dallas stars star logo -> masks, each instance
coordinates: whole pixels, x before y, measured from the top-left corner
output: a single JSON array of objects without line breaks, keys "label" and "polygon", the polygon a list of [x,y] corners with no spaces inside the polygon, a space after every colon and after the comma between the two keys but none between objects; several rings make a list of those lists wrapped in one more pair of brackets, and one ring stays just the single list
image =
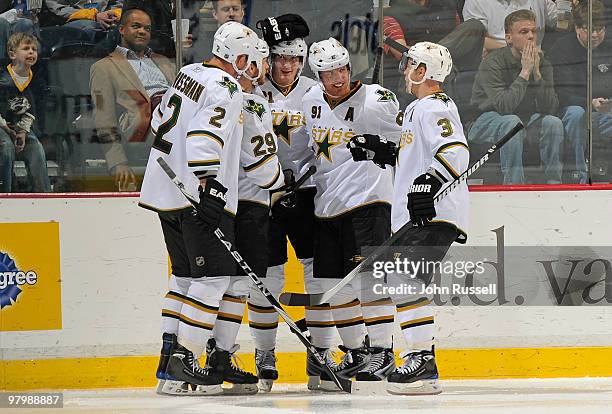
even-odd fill
[{"label": "dallas stars star logo", "polygon": [[396,101],[396,99],[395,94],[388,90],[380,89],[375,91],[375,93],[381,97],[378,100],[378,102],[383,102]]},{"label": "dallas stars star logo", "polygon": [[220,86],[227,89],[230,96],[231,98],[238,90],[238,86],[227,77],[225,75],[222,82],[217,82]]},{"label": "dallas stars star logo", "polygon": [[333,147],[340,143],[330,143],[330,131],[328,130],[325,135],[322,141],[314,141],[317,146],[317,155],[316,153],[317,160],[320,156],[324,156],[330,163],[332,162],[331,151]]},{"label": "dallas stars star logo", "polygon": [[247,100],[247,106],[244,107],[245,110],[258,116],[259,119],[262,120],[263,115],[266,111],[264,105],[260,103],[258,103],[251,99]]},{"label": "dallas stars star logo", "polygon": [[436,99],[441,100],[444,104],[448,105],[448,104],[451,100],[445,93],[439,92],[437,92],[432,95],[431,96],[432,99]]},{"label": "dallas stars star logo", "polygon": [[291,144],[291,137],[292,131],[296,128],[300,126],[300,125],[289,126],[288,119],[288,115],[286,112],[278,125],[274,125],[273,128],[276,135],[284,140],[289,147]]}]

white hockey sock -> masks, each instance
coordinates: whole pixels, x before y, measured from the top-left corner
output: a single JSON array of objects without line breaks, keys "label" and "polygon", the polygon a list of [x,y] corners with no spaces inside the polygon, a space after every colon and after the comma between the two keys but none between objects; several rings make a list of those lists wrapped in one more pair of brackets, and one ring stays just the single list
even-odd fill
[{"label": "white hockey sock", "polygon": [[390,298],[387,298],[376,301],[367,303],[361,303],[362,311],[365,325],[368,333],[370,344],[373,347],[392,348],[392,336],[393,332],[395,307]]},{"label": "white hockey sock", "polygon": [[303,269],[304,277],[305,280],[312,279],[313,275],[313,265],[314,259],[312,258],[308,258],[304,259],[299,259],[300,263],[303,265]]},{"label": "white hockey sock", "polygon": [[179,319],[178,336],[178,342],[193,352],[197,359],[201,356],[210,337],[216,320],[222,295],[229,285],[229,277],[205,277],[197,279],[192,279],[188,291],[186,295],[181,295],[176,293],[171,295],[177,300],[183,303],[180,312],[173,316]]},{"label": "white hockey sock", "polygon": [[434,323],[433,308],[430,304],[430,300],[422,299],[416,302],[409,302],[397,305],[398,320],[407,344],[409,348],[415,351],[431,349],[433,343]]},{"label": "white hockey sock", "polygon": [[225,293],[220,303],[219,311],[213,332],[213,337],[215,338],[217,347],[223,350],[229,351],[236,343],[237,335],[241,325],[246,301],[245,297],[233,296]]},{"label": "white hockey sock", "polygon": [[319,348],[331,348],[334,337],[335,325],[333,316],[329,304],[323,304],[316,306],[307,306],[305,312],[306,323],[311,336],[313,345]]},{"label": "white hockey sock", "polygon": [[337,329],[344,345],[351,349],[362,347],[365,339],[365,328],[359,299],[355,299],[351,302],[337,305],[332,305],[331,309]]},{"label": "white hockey sock", "polygon": [[191,282],[191,278],[178,277],[171,275],[169,282],[169,289],[163,300],[162,309],[162,333],[178,334],[179,320],[178,316],[183,304],[181,298],[187,294]]},{"label": "white hockey sock", "polygon": [[248,307],[248,314],[250,331],[255,343],[255,348],[261,350],[271,350],[275,348],[276,342],[276,337],[279,319],[278,314],[272,306],[260,306],[249,302]]}]

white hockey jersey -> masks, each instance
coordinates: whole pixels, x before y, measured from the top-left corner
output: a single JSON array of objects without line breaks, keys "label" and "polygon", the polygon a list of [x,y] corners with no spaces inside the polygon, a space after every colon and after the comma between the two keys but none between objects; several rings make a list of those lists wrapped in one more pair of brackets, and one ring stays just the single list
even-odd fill
[{"label": "white hockey jersey", "polygon": [[257,202],[269,206],[269,191],[278,188],[284,184],[284,178],[277,154],[277,138],[273,131],[271,111],[265,99],[260,94],[244,92],[243,109],[243,135],[240,159],[241,167],[239,173],[239,200]]},{"label": "white hockey jersey", "polygon": [[[445,93],[439,92],[414,101],[406,108],[403,118],[403,123],[396,170],[392,211],[392,229],[394,233],[411,219],[407,207],[407,196],[409,189],[415,178],[425,173],[430,167],[435,169],[450,183],[468,168],[469,160],[469,151],[456,105]],[[464,182],[451,192],[435,206],[436,216],[432,222],[442,221],[454,224],[460,233],[457,242],[465,242],[467,238],[469,207],[469,196],[467,184]],[[448,184],[443,184],[443,188]]]},{"label": "white hockey jersey", "polygon": [[171,211],[191,206],[157,163],[157,158],[162,157],[173,169],[192,195],[198,196],[199,177],[216,174],[218,180],[228,189],[225,210],[235,215],[237,209],[238,173],[242,135],[241,114],[243,99],[242,89],[234,78],[226,72],[215,66],[206,63],[190,64],[182,68],[173,84],[164,95],[160,104],[154,111],[151,128],[156,137],[149,158],[142,186],[139,205],[155,211]]},{"label": "white hockey jersey", "polygon": [[[303,99],[304,95],[316,82],[309,78],[300,75],[297,81],[286,89],[282,90],[270,80],[261,87],[264,97],[268,102],[272,111],[272,118],[275,132],[278,138],[278,156],[283,169],[291,169],[297,179],[304,174],[313,161],[314,155],[308,144],[309,140],[308,134],[304,126]],[[311,186],[315,183],[310,179],[302,187]]]},{"label": "white hockey jersey", "polygon": [[372,162],[354,161],[346,144],[355,135],[366,133],[381,135],[389,140],[398,143],[401,132],[401,115],[396,97],[392,92],[376,84],[364,85],[357,81],[347,96],[334,102],[324,95],[320,87],[312,87],[304,97],[303,105],[307,127],[310,137],[310,144],[315,153],[315,163],[317,170],[314,176],[317,189],[315,200],[315,213],[317,217],[327,218],[334,217],[361,206],[376,202],[392,203],[392,168],[382,169]]}]

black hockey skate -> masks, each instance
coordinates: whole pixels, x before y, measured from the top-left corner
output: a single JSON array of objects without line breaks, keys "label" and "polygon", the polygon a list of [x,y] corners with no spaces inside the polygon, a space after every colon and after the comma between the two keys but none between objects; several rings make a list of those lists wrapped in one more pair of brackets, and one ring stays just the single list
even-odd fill
[{"label": "black hockey skate", "polygon": [[161,336],[163,341],[162,348],[160,354],[160,358],[156,374],[156,378],[158,379],[158,383],[156,393],[163,394],[162,390],[164,385],[166,381],[166,370],[170,356],[171,352],[176,348],[177,344],[177,337],[175,334],[165,333]]},{"label": "black hockey skate", "polygon": [[259,389],[263,392],[270,392],[273,384],[273,381],[278,379],[278,372],[276,369],[276,359],[274,349],[265,351],[263,350],[256,349],[255,356],[255,360],[257,375],[259,382]]},{"label": "black hockey skate", "polygon": [[431,351],[427,350],[405,353],[400,356],[404,359],[404,364],[393,372],[387,377],[387,391],[392,394],[409,395],[432,395],[441,393],[442,391],[438,381],[438,372],[435,360],[435,355],[433,347]]},{"label": "black hockey skate", "polygon": [[177,344],[176,348],[172,351],[166,369],[166,380],[162,388],[162,393],[176,395],[214,395],[224,393],[221,387],[222,381],[222,376],[206,367],[202,369],[192,352],[179,344]]},{"label": "black hockey skate", "polygon": [[[342,345],[338,346],[345,354],[342,359],[342,360],[333,370],[338,377],[344,379],[349,379],[353,377],[368,364],[369,358],[368,348],[364,346],[360,348],[350,349]],[[326,372],[322,371],[320,378],[320,389],[326,391],[340,391],[336,385]]]},{"label": "black hockey skate", "polygon": [[[321,365],[310,351],[307,351],[307,360],[306,369],[309,380],[308,381],[308,390],[319,390],[320,388],[321,375],[324,370],[323,366]],[[337,365],[333,358],[331,351],[327,348],[321,348],[315,347],[320,355],[321,355],[326,362],[326,365],[330,367],[332,370],[336,370]]]},{"label": "black hockey skate", "polygon": [[234,345],[229,352],[216,347],[216,342],[212,337],[208,342],[206,350],[207,356],[207,366],[216,373],[222,376],[223,381],[230,383],[232,387],[223,390],[224,394],[243,395],[249,395],[258,393],[258,377],[250,373],[242,370],[233,362],[238,360],[234,353],[239,350],[239,345]]},{"label": "black hockey skate", "polygon": [[356,374],[356,381],[383,381],[390,373],[394,371],[396,367],[394,354],[391,348],[369,347],[370,358],[367,365]]}]

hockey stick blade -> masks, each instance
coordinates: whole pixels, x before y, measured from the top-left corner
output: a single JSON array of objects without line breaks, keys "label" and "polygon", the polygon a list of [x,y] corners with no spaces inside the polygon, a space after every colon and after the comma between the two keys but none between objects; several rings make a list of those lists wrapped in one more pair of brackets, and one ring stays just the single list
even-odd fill
[{"label": "hockey stick blade", "polygon": [[[242,269],[281,317],[285,320],[290,329],[314,356],[341,391],[351,393],[352,381],[337,377],[327,364],[325,360],[310,341],[309,337],[304,333],[305,323],[301,321],[294,322],[288,314],[284,310],[281,305],[268,290],[259,278],[253,271],[240,254],[226,238],[221,229],[218,228],[213,231],[215,235]],[[164,159],[160,157],[156,161],[176,186],[177,186],[181,192],[195,207],[199,204],[196,200],[186,189],[184,185]]]},{"label": "hockey stick blade", "polygon": [[[280,295],[279,299],[282,304],[289,306],[316,306],[327,302],[342,288],[353,280],[365,266],[370,264],[383,253],[390,246],[403,236],[405,232],[411,227],[409,223],[407,223],[382,244],[376,248],[374,252],[362,261],[337,284],[326,292],[319,294],[315,294],[284,292]],[[524,127],[522,123],[518,123],[512,129],[497,142],[491,146],[483,156],[440,192],[436,196],[433,200],[437,203],[463,182],[489,159],[489,157],[497,151]]]}]

